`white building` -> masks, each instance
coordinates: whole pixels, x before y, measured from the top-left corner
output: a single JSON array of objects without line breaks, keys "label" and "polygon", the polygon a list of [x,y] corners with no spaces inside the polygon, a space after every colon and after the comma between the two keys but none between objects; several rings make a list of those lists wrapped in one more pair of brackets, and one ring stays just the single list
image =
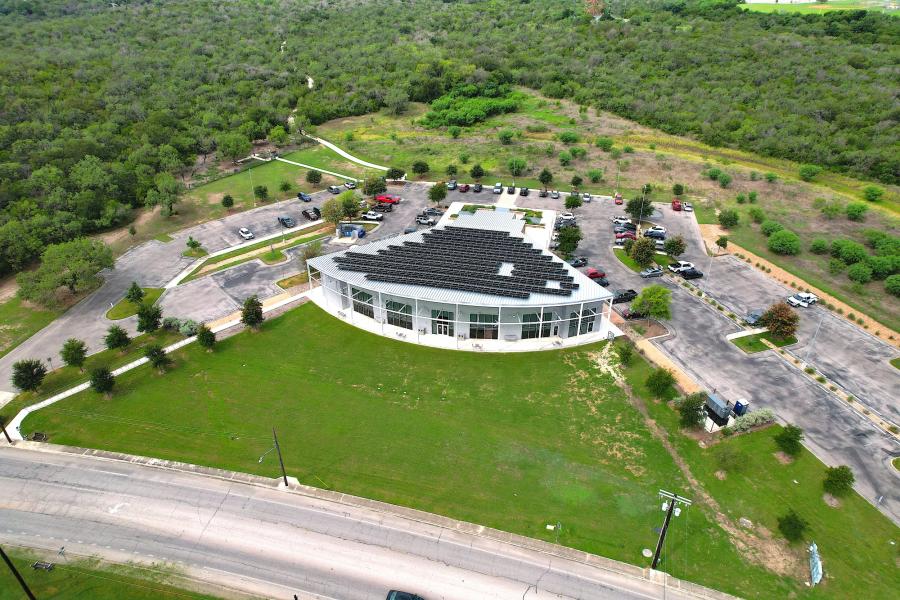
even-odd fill
[{"label": "white building", "polygon": [[520,351],[555,348],[592,342],[621,334],[609,321],[612,294],[547,250],[553,231],[555,211],[530,211],[529,221],[524,210],[510,210],[498,207],[492,210],[462,211],[463,203],[454,203],[434,228],[380,240],[307,261],[311,283],[319,283],[309,297],[323,309],[359,327],[386,336],[431,346],[469,350]]}]

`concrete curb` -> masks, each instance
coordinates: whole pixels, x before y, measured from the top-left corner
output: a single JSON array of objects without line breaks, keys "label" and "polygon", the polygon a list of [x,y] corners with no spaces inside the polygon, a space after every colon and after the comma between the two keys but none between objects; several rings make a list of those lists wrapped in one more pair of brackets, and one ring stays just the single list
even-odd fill
[{"label": "concrete curb", "polygon": [[21,449],[59,454],[69,454],[109,461],[122,462],[159,469],[179,472],[287,492],[320,500],[392,515],[448,530],[484,538],[633,578],[650,582],[666,588],[681,590],[701,599],[718,600],[734,600],[734,596],[672,577],[666,573],[617,561],[582,551],[503,531],[418,510],[390,504],[334,491],[325,490],[292,482],[285,490],[280,477],[275,479],[249,474],[185,463],[108,451],[27,441],[17,441],[14,446]]}]

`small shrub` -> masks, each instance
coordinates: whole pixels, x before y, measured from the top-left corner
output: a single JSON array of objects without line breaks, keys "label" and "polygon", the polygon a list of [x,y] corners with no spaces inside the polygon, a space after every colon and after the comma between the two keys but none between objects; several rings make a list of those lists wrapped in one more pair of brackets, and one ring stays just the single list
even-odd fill
[{"label": "small shrub", "polygon": [[757,223],[761,223],[765,221],[765,212],[759,207],[754,206],[748,209],[748,214],[753,222]]},{"label": "small shrub", "polygon": [[737,226],[739,222],[739,216],[736,210],[730,209],[721,210],[718,216],[718,220],[721,226],[727,228],[733,228]]},{"label": "small shrub", "polygon": [[598,137],[595,142],[595,145],[603,151],[608,152],[612,149],[614,142],[612,138],[606,137]]},{"label": "small shrub", "polygon": [[775,233],[784,229],[784,226],[780,223],[776,221],[770,220],[765,220],[761,225],[760,229],[763,234],[768,237]]},{"label": "small shrub", "polygon": [[864,203],[860,202],[851,202],[846,206],[845,210],[848,220],[859,222],[865,220],[865,215],[868,210],[868,206]]},{"label": "small shrub", "polygon": [[838,258],[832,258],[829,262],[829,271],[832,275],[836,275],[842,272],[846,269],[847,265],[843,261]]},{"label": "small shrub", "polygon": [[647,378],[646,385],[649,391],[655,396],[660,398],[666,395],[672,388],[675,382],[674,375],[668,369],[658,368],[653,371]]},{"label": "small shrub", "polygon": [[749,203],[753,204],[756,203],[758,199],[758,195],[756,191],[750,191],[748,195],[748,199]]},{"label": "small shrub", "polygon": [[811,181],[822,172],[822,168],[816,165],[809,164],[805,164],[800,166],[798,173],[799,177],[804,181],[809,182]]},{"label": "small shrub", "polygon": [[628,366],[631,362],[634,353],[633,348],[630,344],[623,344],[616,347],[616,351],[620,362],[622,366]]},{"label": "small shrub", "polygon": [[887,292],[896,297],[900,297],[900,274],[896,274],[890,276],[886,278],[885,283],[885,288]]},{"label": "small shrub", "polygon": [[815,369],[811,367],[807,367],[803,370],[808,374],[813,374],[815,373]]},{"label": "small shrub", "polygon": [[797,426],[791,425],[787,425],[778,434],[774,436],[774,440],[781,451],[790,456],[798,456],[802,449],[802,441],[804,437],[803,430]]},{"label": "small shrub", "polygon": [[749,412],[741,416],[736,418],[731,427],[736,432],[744,432],[749,430],[754,427],[774,422],[775,416],[773,412],[769,409],[761,409],[755,411]]},{"label": "small shrub", "polygon": [[793,232],[786,230],[781,230],[772,234],[769,238],[767,245],[770,250],[778,254],[785,255],[796,255],[800,253],[801,249],[801,242],[799,236]]},{"label": "small shrub", "polygon": [[852,471],[849,466],[842,465],[835,467],[831,467],[827,469],[823,484],[825,491],[833,496],[845,496],[851,491],[855,478]]},{"label": "small shrub", "polygon": [[736,197],[736,201],[738,204],[742,204],[746,203],[746,197],[743,193],[739,193]]},{"label": "small shrub", "polygon": [[795,542],[802,539],[806,530],[808,529],[808,522],[801,517],[792,509],[785,515],[778,518],[778,526],[779,530],[786,539],[791,542]]},{"label": "small shrub", "polygon": [[773,173],[770,172],[765,174],[765,178],[768,183],[774,183],[777,179],[777,175]]},{"label": "small shrub", "polygon": [[821,255],[829,252],[830,247],[828,242],[823,238],[819,237],[814,239],[810,244],[809,248],[812,253]]},{"label": "small shrub", "polygon": [[826,383],[826,378],[823,376],[818,376],[816,379],[818,382],[823,384]]},{"label": "small shrub", "polygon": [[850,266],[847,272],[848,278],[855,283],[866,284],[872,280],[872,269],[865,263],[860,262]]}]

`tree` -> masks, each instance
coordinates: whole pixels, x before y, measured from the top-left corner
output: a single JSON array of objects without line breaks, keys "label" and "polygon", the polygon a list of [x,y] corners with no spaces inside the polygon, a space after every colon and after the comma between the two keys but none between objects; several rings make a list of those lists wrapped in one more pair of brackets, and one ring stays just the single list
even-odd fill
[{"label": "tree", "polygon": [[559,161],[562,166],[567,166],[571,163],[572,159],[572,155],[567,151],[560,152],[558,157]]},{"label": "tree", "polygon": [[859,222],[864,221],[867,210],[868,212],[868,207],[865,203],[859,202],[852,202],[847,205],[845,209],[848,220]]},{"label": "tree", "polygon": [[764,235],[768,237],[775,233],[784,229],[784,226],[780,223],[776,221],[772,220],[765,220],[761,225],[760,230]]},{"label": "tree", "polygon": [[386,171],[385,175],[386,179],[391,180],[397,180],[402,179],[405,174],[404,170],[397,167],[391,167]]},{"label": "tree", "polygon": [[87,354],[87,347],[84,341],[73,338],[69,338],[62,347],[60,354],[64,362],[69,366],[76,367],[83,373],[83,367]]},{"label": "tree", "polygon": [[446,169],[446,172],[449,177],[455,177],[458,173],[458,167],[454,164],[449,164]]},{"label": "tree", "polygon": [[673,374],[670,370],[663,368],[658,368],[653,370],[647,378],[645,382],[647,389],[656,397],[661,398],[668,394],[672,388],[675,382],[675,378]]},{"label": "tree", "polygon": [[340,223],[344,216],[343,208],[341,202],[336,198],[331,198],[322,203],[321,210],[322,218],[336,227]]},{"label": "tree", "polygon": [[706,413],[705,409],[706,403],[706,394],[699,392],[685,397],[676,405],[680,416],[679,421],[681,427],[687,429],[698,427],[705,421]]},{"label": "tree", "polygon": [[422,175],[426,173],[430,170],[428,163],[424,161],[418,160],[413,163],[412,168],[413,173],[418,175]]},{"label": "tree", "polygon": [[311,184],[315,185],[320,183],[322,179],[322,173],[316,170],[309,170],[306,175],[306,181]]},{"label": "tree", "polygon": [[447,191],[447,186],[444,182],[439,182],[430,188],[428,192],[428,196],[431,201],[438,203],[442,201],[446,198],[448,190]]},{"label": "tree", "polygon": [[11,381],[16,388],[23,392],[34,391],[40,386],[48,370],[41,361],[33,359],[26,359],[18,361],[13,364]]},{"label": "tree", "polygon": [[373,176],[365,178],[363,185],[363,194],[374,197],[374,196],[385,193],[387,190],[386,182],[384,178],[380,176]]},{"label": "tree", "polygon": [[336,199],[340,202],[343,216],[348,219],[353,219],[359,214],[360,208],[360,201],[350,189],[338,195]]},{"label": "tree", "polygon": [[558,242],[559,244],[558,250],[563,254],[568,255],[574,252],[582,238],[582,233],[579,227],[567,227],[561,229]]},{"label": "tree", "polygon": [[190,236],[186,242],[186,245],[189,250],[196,251],[201,247],[201,243],[193,238],[194,237]]},{"label": "tree", "polygon": [[247,298],[243,304],[241,322],[253,329],[258,329],[264,319],[262,304],[256,295],[254,295]]},{"label": "tree", "polygon": [[393,115],[399,115],[405,113],[409,104],[409,96],[404,89],[397,87],[391,87],[384,96],[384,103],[389,113]]},{"label": "tree", "polygon": [[321,239],[302,245],[298,258],[302,267],[306,269],[307,261],[319,256],[322,254],[323,247]]},{"label": "tree", "polygon": [[684,185],[680,183],[675,183],[672,187],[672,193],[676,196],[682,196],[684,193]]},{"label": "tree", "polygon": [[848,278],[852,281],[859,284],[865,284],[870,282],[873,277],[873,270],[868,264],[861,262],[852,265],[848,268],[847,273]]},{"label": "tree", "polygon": [[154,305],[142,304],[139,308],[137,313],[138,319],[137,331],[145,333],[150,333],[155,331],[159,328],[162,315],[162,311],[160,307]]},{"label": "tree", "polygon": [[254,196],[259,200],[263,201],[267,200],[269,196],[268,194],[268,190],[267,186],[263,185],[256,185],[253,189]]},{"label": "tree", "polygon": [[104,341],[106,347],[111,350],[127,348],[131,341],[131,340],[128,334],[124,329],[117,325],[112,325],[107,331]]},{"label": "tree", "polygon": [[640,197],[628,200],[625,206],[625,211],[634,221],[638,222],[642,219],[644,215],[648,215],[652,214],[653,210],[651,203],[648,199]]},{"label": "tree", "polygon": [[115,378],[110,369],[103,367],[92,370],[90,377],[90,387],[97,393],[109,397],[115,385]]},{"label": "tree", "polygon": [[721,188],[727,188],[732,181],[732,176],[724,171],[718,174],[717,180]]},{"label": "tree", "polygon": [[523,159],[518,157],[514,157],[509,159],[507,165],[510,172],[514,176],[518,176],[522,174],[527,167],[527,162]]},{"label": "tree", "polygon": [[804,437],[803,430],[797,426],[791,425],[786,425],[779,433],[774,436],[774,440],[781,451],[790,456],[796,457],[802,451],[802,441]]},{"label": "tree", "polygon": [[869,185],[863,188],[863,195],[864,199],[870,202],[874,202],[879,201],[882,197],[884,193],[883,189],[876,186]]},{"label": "tree", "polygon": [[833,496],[839,497],[847,495],[852,489],[855,478],[850,466],[842,465],[837,467],[831,467],[827,468],[823,484],[825,491]]},{"label": "tree", "polygon": [[144,290],[133,280],[127,291],[125,296],[126,300],[134,304],[140,304],[143,300],[145,296]]},{"label": "tree", "polygon": [[662,285],[654,284],[644,288],[631,303],[631,309],[636,312],[644,314],[649,318],[660,319],[671,319],[671,291]]},{"label": "tree", "polygon": [[72,241],[48,246],[41,256],[41,264],[35,271],[20,273],[17,277],[19,297],[50,307],[58,305],[56,293],[59,288],[65,286],[72,294],[91,289],[99,285],[100,281],[98,274],[102,269],[114,267],[111,250],[102,241],[80,238]]},{"label": "tree", "polygon": [[196,335],[198,344],[209,352],[211,352],[216,342],[216,334],[204,324],[199,324]]},{"label": "tree", "polygon": [[795,335],[800,319],[798,313],[785,302],[777,302],[771,306],[764,312],[759,321],[761,325],[765,327],[774,335],[782,339],[788,339]]},{"label": "tree", "polygon": [[553,175],[546,167],[540,173],[538,177],[538,181],[545,186],[549,185],[553,180]]},{"label": "tree", "polygon": [[718,216],[718,220],[721,226],[727,228],[733,228],[737,226],[739,222],[739,216],[736,210],[732,209],[723,209]]},{"label": "tree", "polygon": [[278,146],[284,145],[288,139],[288,135],[286,129],[281,125],[277,125],[270,130],[268,134],[268,139],[273,143]]},{"label": "tree", "polygon": [[716,238],[716,245],[723,251],[727,249],[728,244],[729,240],[728,236],[723,235]]},{"label": "tree", "polygon": [[663,245],[664,252],[668,255],[676,258],[682,255],[686,250],[686,242],[682,236],[679,235],[674,237],[666,239]]},{"label": "tree", "polygon": [[577,175],[573,175],[570,181],[570,182],[574,189],[582,185],[583,181],[582,177],[576,174]]},{"label": "tree", "polygon": [[799,176],[803,181],[810,182],[817,176],[822,172],[822,168],[816,165],[808,164],[804,164],[799,167],[798,172]]},{"label": "tree", "polygon": [[223,157],[231,159],[233,162],[240,158],[248,155],[252,149],[252,145],[249,139],[245,135],[236,132],[220,134],[217,139],[217,146],[220,153]]},{"label": "tree", "polygon": [[471,167],[470,171],[470,175],[473,179],[477,180],[485,176],[485,171],[478,162]]},{"label": "tree", "polygon": [[221,200],[221,204],[224,208],[229,209],[234,206],[234,198],[230,195],[226,194]]},{"label": "tree", "polygon": [[285,180],[284,180],[280,182],[279,187],[280,191],[285,192],[285,193],[290,191],[292,187],[292,185],[289,181]]},{"label": "tree", "polygon": [[808,522],[802,518],[791,508],[786,515],[778,518],[778,526],[779,530],[786,539],[791,542],[797,541],[803,538],[805,532],[808,528]]},{"label": "tree", "polygon": [[651,265],[654,261],[656,250],[655,242],[652,238],[642,237],[635,241],[631,248],[630,256],[640,267],[645,268]]},{"label": "tree", "polygon": [[580,196],[576,193],[572,193],[567,196],[564,203],[566,208],[571,211],[578,208],[582,206],[582,200]]},{"label": "tree", "polygon": [[502,145],[507,145],[511,144],[514,136],[514,131],[507,129],[503,129],[498,134],[498,138]]},{"label": "tree", "polygon": [[152,367],[163,373],[172,364],[172,360],[161,346],[157,344],[150,344],[144,350],[144,355],[148,360]]},{"label": "tree", "polygon": [[589,169],[587,173],[589,180],[593,183],[599,183],[603,178],[603,173],[602,169],[598,169],[594,168],[595,169]]},{"label": "tree", "polygon": [[770,236],[767,243],[769,250],[778,254],[785,255],[796,255],[800,253],[801,249],[801,242],[799,236],[793,232],[788,230],[780,230]]},{"label": "tree", "polygon": [[617,355],[622,366],[627,366],[631,363],[634,353],[634,349],[631,344],[626,342],[619,345],[615,346]]}]

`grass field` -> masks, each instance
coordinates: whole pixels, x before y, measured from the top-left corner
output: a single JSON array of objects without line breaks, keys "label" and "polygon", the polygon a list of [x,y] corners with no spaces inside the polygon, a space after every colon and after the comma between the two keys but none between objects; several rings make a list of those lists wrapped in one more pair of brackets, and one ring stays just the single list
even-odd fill
[{"label": "grass field", "polygon": [[765,340],[778,347],[782,347],[797,343],[796,337],[782,338],[778,337],[769,332],[763,332],[757,334],[735,338],[730,341],[747,353],[754,353],[772,349],[761,341]]},{"label": "grass field", "polygon": [[[117,303],[107,312],[106,317],[111,320],[120,320],[135,315],[141,306],[124,298]],[[145,294],[143,302],[153,305],[164,292],[164,288],[142,288]]]},{"label": "grass field", "polygon": [[16,297],[0,302],[0,358],[54,320],[61,312],[53,310],[46,310],[31,306]]},{"label": "grass field", "polygon": [[[642,565],[641,550],[652,546],[662,517],[655,494],[660,487],[684,491],[689,487],[674,462],[609,375],[597,367],[606,362],[603,344],[563,351],[506,355],[442,351],[389,340],[357,330],[308,304],[266,323],[260,333],[243,333],[222,341],[212,354],[192,346],[176,353],[173,371],[163,376],[142,367],[120,377],[111,402],[89,391],[28,417],[22,430],[48,432],[52,441],[162,457],[274,476],[277,464],[256,459],[270,448],[270,427],[277,424],[288,471],[302,482],[442,514],[543,539],[553,539],[545,524],[563,522],[562,544]],[[744,562],[700,502],[670,538],[663,567],[675,575],[751,597],[783,597],[793,591],[805,596],[801,584]],[[880,540],[891,531],[879,514],[858,508],[863,516],[884,530],[873,538]],[[628,373],[639,383],[647,374],[646,364],[638,360]],[[715,574],[722,564],[743,564],[725,580]],[[349,358],[376,356],[387,368],[373,371],[370,361]],[[868,570],[884,567],[880,557]]]},{"label": "grass field", "polygon": [[895,16],[900,16],[900,10],[887,8],[884,1],[846,0],[830,0],[826,2],[802,4],[765,3],[755,4],[746,4],[741,7],[747,10],[768,13],[778,12],[787,13],[812,14],[822,14],[833,11],[842,10],[866,10],[886,13]]},{"label": "grass field", "polygon": [[[11,550],[6,546],[6,551],[36,598],[43,600],[211,600],[215,597],[171,586],[173,577],[161,571],[115,565],[104,565],[94,560],[62,560],[19,549]],[[0,571],[0,600],[19,600],[25,597],[17,582],[5,565]],[[55,563],[53,571],[32,570],[30,566],[36,560],[48,560]]]}]

